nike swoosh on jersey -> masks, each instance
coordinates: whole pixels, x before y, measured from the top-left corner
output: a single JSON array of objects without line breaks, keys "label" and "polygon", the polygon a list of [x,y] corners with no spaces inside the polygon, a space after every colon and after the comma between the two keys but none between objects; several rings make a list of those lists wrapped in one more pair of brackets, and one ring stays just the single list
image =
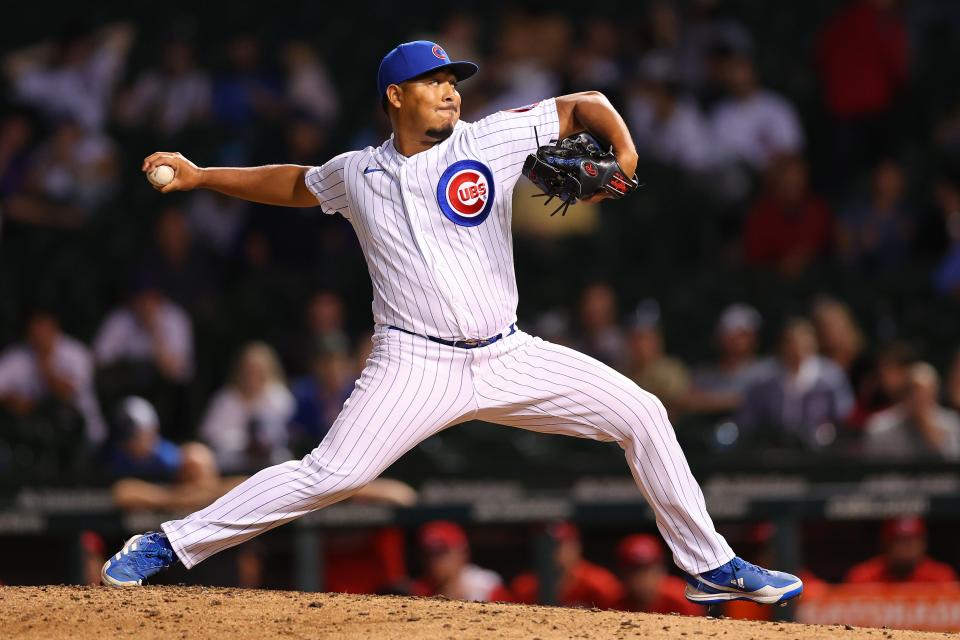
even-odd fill
[{"label": "nike swoosh on jersey", "polygon": [[365,175],[371,173],[380,171],[384,171],[384,169],[382,168],[370,167],[369,166],[365,168],[363,172]]}]

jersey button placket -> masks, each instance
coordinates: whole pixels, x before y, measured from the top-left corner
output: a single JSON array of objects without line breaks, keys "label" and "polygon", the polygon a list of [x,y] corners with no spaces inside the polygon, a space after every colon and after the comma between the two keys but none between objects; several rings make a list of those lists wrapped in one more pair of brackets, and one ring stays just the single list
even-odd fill
[{"label": "jersey button placket", "polygon": [[[424,261],[430,273],[440,273],[433,250],[435,243],[422,235],[421,222],[417,217],[424,211],[430,211],[430,202],[420,202],[410,184],[410,162],[405,162],[399,167],[397,172],[404,211],[417,251]],[[464,328],[461,321],[463,317],[464,305],[460,303],[441,277],[433,277],[434,283],[437,293],[446,308],[445,315],[452,319],[461,333],[460,337],[464,336]]]}]

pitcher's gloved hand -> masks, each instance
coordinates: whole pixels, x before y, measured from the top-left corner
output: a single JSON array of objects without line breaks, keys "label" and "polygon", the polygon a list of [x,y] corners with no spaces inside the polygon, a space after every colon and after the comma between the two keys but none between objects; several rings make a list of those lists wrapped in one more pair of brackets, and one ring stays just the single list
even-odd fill
[{"label": "pitcher's gloved hand", "polygon": [[626,177],[611,149],[603,150],[598,141],[587,132],[581,132],[539,147],[537,151],[527,157],[523,167],[523,174],[544,192],[538,195],[547,197],[546,204],[556,197],[562,202],[551,215],[561,211],[565,214],[568,207],[580,200],[590,199],[597,195],[620,199],[639,188],[636,176]]}]

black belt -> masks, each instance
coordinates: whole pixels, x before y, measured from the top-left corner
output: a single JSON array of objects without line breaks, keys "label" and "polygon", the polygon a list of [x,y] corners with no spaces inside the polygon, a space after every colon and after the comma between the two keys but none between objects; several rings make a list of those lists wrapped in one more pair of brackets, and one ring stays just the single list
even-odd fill
[{"label": "black belt", "polygon": [[418,336],[443,345],[459,348],[470,349],[487,346],[494,343],[499,340],[516,332],[517,329],[516,324],[511,324],[509,333],[499,333],[494,336],[482,339],[472,339],[452,341],[436,337],[419,334],[393,325],[388,326],[390,329],[394,329],[410,335]]}]

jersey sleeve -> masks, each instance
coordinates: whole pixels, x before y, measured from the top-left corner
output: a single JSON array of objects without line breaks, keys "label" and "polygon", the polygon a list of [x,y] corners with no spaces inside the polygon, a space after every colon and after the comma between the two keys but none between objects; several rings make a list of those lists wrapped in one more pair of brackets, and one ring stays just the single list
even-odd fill
[{"label": "jersey sleeve", "polygon": [[350,219],[349,202],[347,191],[346,173],[348,161],[354,153],[348,152],[335,157],[322,165],[310,168],[305,175],[305,182],[307,187],[316,198],[323,212],[329,214],[339,213],[344,217]]},{"label": "jersey sleeve", "polygon": [[555,99],[551,98],[533,104],[492,114],[473,124],[473,133],[481,153],[490,165],[497,181],[508,189],[512,189],[519,177],[526,157],[537,149],[540,144],[546,144],[559,137],[559,122]]}]

